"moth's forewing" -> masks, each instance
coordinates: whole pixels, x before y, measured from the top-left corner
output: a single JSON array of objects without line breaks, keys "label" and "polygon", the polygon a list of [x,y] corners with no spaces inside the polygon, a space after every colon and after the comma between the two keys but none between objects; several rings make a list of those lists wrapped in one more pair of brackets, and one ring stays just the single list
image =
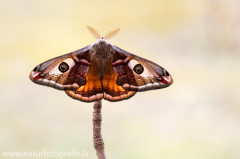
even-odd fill
[{"label": "moth's forewing", "polygon": [[123,59],[122,59],[117,62],[120,63],[114,66],[116,71],[115,72],[120,80],[124,73],[125,72],[129,72],[129,70],[131,70],[134,77],[135,82],[131,82],[132,76],[128,73],[126,77],[128,78],[128,82],[123,83],[123,88],[127,90],[138,91],[146,91],[150,90],[157,89],[165,88],[171,85],[173,82],[172,76],[165,69],[151,61],[145,59],[137,56],[121,49],[115,46],[112,47],[118,52],[116,53],[118,53],[127,58]]}]

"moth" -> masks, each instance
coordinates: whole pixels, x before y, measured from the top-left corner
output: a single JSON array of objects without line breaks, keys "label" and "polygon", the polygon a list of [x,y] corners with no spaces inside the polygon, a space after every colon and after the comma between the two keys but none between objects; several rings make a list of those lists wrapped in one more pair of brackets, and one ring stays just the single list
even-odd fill
[{"label": "moth", "polygon": [[91,102],[103,99],[113,102],[129,99],[138,92],[164,88],[170,86],[173,82],[172,76],[163,68],[155,63],[125,51],[107,41],[118,33],[120,28],[107,32],[103,38],[96,29],[88,26],[89,31],[94,37],[98,39],[96,42],[83,48],[58,57],[54,58],[42,63],[34,68],[31,72],[29,77],[34,83],[54,88],[60,90],[64,90],[66,94],[74,99],[86,102]]}]

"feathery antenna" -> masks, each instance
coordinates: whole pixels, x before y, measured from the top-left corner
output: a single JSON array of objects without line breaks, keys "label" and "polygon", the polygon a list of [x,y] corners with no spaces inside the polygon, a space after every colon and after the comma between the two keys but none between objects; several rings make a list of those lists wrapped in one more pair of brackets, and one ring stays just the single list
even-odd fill
[{"label": "feathery antenna", "polygon": [[101,37],[100,33],[95,29],[89,26],[87,26],[87,27],[90,32],[96,39],[100,39]]},{"label": "feathery antenna", "polygon": [[[118,34],[118,33],[120,30],[120,28],[116,29],[115,29],[108,32],[103,36],[105,37],[102,37],[102,39],[109,39],[113,37]],[[88,29],[91,34],[97,39],[101,39],[101,36],[100,34],[96,29],[89,26],[87,26]]]},{"label": "feathery antenna", "polygon": [[120,28],[116,29],[115,29],[108,32],[104,35],[104,39],[109,39],[115,36],[116,35],[117,35],[120,30]]}]

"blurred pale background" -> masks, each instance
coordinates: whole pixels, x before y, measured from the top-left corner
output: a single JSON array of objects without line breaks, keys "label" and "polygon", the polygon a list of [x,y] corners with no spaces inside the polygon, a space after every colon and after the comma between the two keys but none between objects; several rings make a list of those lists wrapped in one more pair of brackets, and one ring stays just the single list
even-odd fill
[{"label": "blurred pale background", "polygon": [[70,151],[74,149],[78,151],[84,150],[88,152],[90,158],[96,158],[92,140],[92,103],[84,103],[72,99],[63,92],[57,90],[32,83],[28,77],[31,70],[37,65],[49,59],[81,48],[96,41],[85,27],[89,25],[99,30],[103,34],[110,30],[120,27],[121,30],[118,35],[109,41],[123,49],[157,63],[167,69],[173,77],[174,83],[167,89],[138,93],[132,98],[126,101],[114,103],[103,101],[103,119],[102,132],[105,144],[105,150],[107,158],[122,159],[134,158],[143,159],[240,159],[240,77],[239,73],[240,63],[240,0],[163,0],[155,1],[147,0],[135,1],[124,0],[120,1],[100,0],[93,1],[73,0],[41,0],[36,1],[28,0],[9,0],[0,2],[0,56],[1,73],[0,130],[0,151]]}]

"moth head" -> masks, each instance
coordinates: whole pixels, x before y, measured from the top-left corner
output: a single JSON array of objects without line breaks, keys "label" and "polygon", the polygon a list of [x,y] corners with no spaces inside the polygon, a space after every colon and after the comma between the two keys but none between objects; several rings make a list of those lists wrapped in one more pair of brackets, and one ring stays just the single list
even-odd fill
[{"label": "moth head", "polygon": [[72,86],[66,85],[65,86],[65,82],[69,73],[71,69],[75,64],[74,60],[71,58],[59,58],[57,59],[52,59],[41,64],[35,67],[31,72],[29,76],[31,80],[35,83],[42,85],[48,86],[61,90],[65,90],[70,89],[70,90],[79,88],[80,87],[76,84],[70,85]]}]

